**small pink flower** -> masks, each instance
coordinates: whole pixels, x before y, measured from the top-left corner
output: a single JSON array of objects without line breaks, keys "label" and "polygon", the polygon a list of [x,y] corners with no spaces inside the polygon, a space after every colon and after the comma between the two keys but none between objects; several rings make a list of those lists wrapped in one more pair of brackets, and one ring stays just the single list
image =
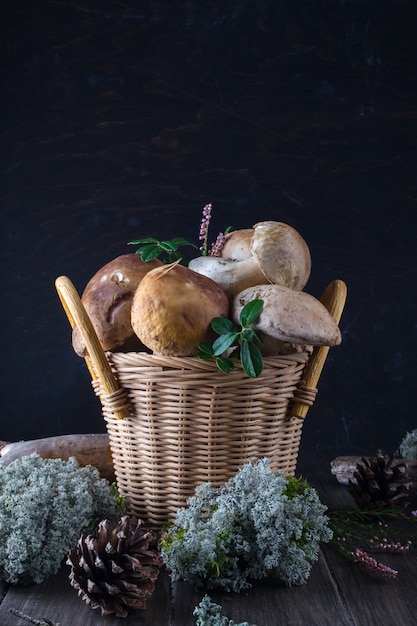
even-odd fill
[{"label": "small pink flower", "polygon": [[201,245],[200,250],[204,256],[207,254],[207,248],[208,232],[210,223],[212,207],[212,203],[209,203],[204,206],[203,211],[203,216],[200,225],[199,240],[203,242],[202,247]]},{"label": "small pink flower", "polygon": [[220,232],[217,237],[216,240],[212,245],[210,251],[210,256],[219,257],[221,256],[221,251],[223,247],[227,237],[224,233]]},{"label": "small pink flower", "polygon": [[366,552],[358,548],[357,547],[356,551],[351,553],[355,561],[362,564],[367,570],[377,573],[385,577],[396,578],[399,572],[377,561],[371,556]]}]

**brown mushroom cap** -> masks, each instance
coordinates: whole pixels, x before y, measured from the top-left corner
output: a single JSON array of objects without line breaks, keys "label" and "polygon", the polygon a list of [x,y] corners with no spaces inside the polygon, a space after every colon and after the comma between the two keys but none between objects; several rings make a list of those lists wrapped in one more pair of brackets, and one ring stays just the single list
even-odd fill
[{"label": "brown mushroom cap", "polygon": [[199,343],[210,341],[214,338],[210,323],[214,317],[228,316],[229,304],[227,295],[214,281],[186,267],[175,263],[157,268],[149,272],[140,283],[134,297],[131,312],[132,327],[142,343],[155,353],[168,356],[197,356]]},{"label": "brown mushroom cap", "polygon": [[[132,253],[119,256],[103,266],[89,281],[82,295],[81,299],[95,329],[99,340],[104,350],[114,350],[122,348],[136,350],[143,349],[143,345],[138,341],[131,324],[131,307],[135,291],[142,278],[151,270],[163,264],[157,259],[145,263],[138,254]],[[78,328],[75,327],[72,334],[72,342],[74,350],[81,356],[85,356],[85,346]]]},{"label": "brown mushroom cap", "polygon": [[251,243],[251,252],[257,260],[262,271],[269,282],[298,290],[303,290],[310,276],[311,268],[311,257],[309,247],[297,230],[285,223],[272,221],[265,221],[254,224],[254,231]]}]

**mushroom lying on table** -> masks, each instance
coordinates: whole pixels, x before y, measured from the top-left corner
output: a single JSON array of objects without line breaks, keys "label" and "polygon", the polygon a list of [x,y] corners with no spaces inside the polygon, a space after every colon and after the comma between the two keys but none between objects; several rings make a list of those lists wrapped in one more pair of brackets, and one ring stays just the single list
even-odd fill
[{"label": "mushroom lying on table", "polygon": [[38,439],[6,443],[0,450],[0,464],[5,466],[20,458],[36,453],[43,458],[68,460],[71,457],[75,457],[81,466],[92,465],[98,469],[101,477],[111,481],[115,481],[113,462],[110,447],[108,433],[94,433],[92,434],[77,434],[53,436]]}]

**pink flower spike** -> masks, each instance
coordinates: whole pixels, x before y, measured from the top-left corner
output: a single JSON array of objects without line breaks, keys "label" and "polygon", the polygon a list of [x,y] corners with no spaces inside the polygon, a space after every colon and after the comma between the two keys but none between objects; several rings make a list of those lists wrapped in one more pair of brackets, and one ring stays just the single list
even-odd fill
[{"label": "pink flower spike", "polygon": [[220,232],[217,237],[215,242],[212,245],[210,251],[210,256],[219,257],[221,256],[221,251],[223,247],[227,237],[224,233]]},{"label": "pink flower spike", "polygon": [[352,555],[355,561],[362,564],[366,569],[366,570],[380,574],[385,577],[396,578],[399,572],[377,561],[371,556],[366,552],[358,548]]},{"label": "pink flower spike", "polygon": [[212,205],[213,204],[209,203],[204,206],[203,211],[203,216],[200,225],[199,240],[203,242],[202,246],[199,248],[203,255],[207,255],[207,245],[209,226],[211,217]]}]

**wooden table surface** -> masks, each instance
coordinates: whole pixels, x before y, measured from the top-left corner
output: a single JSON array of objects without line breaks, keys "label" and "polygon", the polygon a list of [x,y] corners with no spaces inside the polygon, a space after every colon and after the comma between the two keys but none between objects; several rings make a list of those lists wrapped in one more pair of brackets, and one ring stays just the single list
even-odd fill
[{"label": "wooden table surface", "polygon": [[[383,562],[399,571],[398,578],[389,580],[373,577],[356,564],[347,560],[327,545],[322,548],[318,562],[314,564],[308,584],[290,588],[272,583],[257,584],[249,590],[241,593],[210,593],[212,599],[223,607],[223,614],[238,623],[245,620],[258,626],[374,626],[412,626],[416,624],[417,571],[416,551],[412,550],[406,555],[384,554]],[[194,608],[201,601],[203,594],[184,582],[172,584],[164,571],[160,574],[155,591],[150,599],[146,610],[133,612],[124,620],[111,616],[103,617],[80,600],[68,581],[68,567],[64,566],[60,573],[42,584],[25,587],[2,587],[0,595],[0,626],[17,626],[26,623],[9,610],[13,608],[42,622],[45,618],[63,626],[114,626],[118,625],[195,626]],[[299,473],[318,489],[321,499],[330,509],[352,507],[352,500],[345,487],[339,484],[330,471],[329,463],[300,464]]]}]

